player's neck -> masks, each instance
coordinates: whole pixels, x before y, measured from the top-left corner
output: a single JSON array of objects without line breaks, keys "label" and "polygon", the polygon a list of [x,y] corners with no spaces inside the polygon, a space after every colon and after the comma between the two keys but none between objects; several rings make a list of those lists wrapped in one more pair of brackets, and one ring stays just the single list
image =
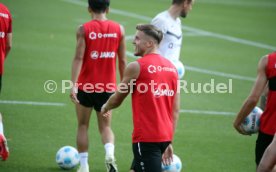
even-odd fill
[{"label": "player's neck", "polygon": [[158,52],[156,48],[151,48],[153,49],[149,49],[144,52],[143,56],[144,56],[148,54],[158,54]]},{"label": "player's neck", "polygon": [[107,20],[106,15],[106,13],[93,13],[92,15],[92,19],[95,20]]},{"label": "player's neck", "polygon": [[176,20],[180,15],[181,11],[179,8],[179,6],[175,5],[171,5],[169,9],[168,10],[169,13],[172,18]]}]

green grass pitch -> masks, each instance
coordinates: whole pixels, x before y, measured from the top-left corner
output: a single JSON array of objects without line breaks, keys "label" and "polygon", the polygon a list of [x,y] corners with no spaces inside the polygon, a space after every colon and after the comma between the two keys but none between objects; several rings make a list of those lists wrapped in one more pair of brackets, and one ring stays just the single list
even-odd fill
[{"label": "green grass pitch", "polygon": [[[275,0],[231,0],[196,0],[192,10],[186,19],[182,20],[184,35],[181,56],[181,60],[186,66],[185,80],[189,83],[200,83],[209,82],[213,79],[217,82],[228,83],[228,79],[233,78],[233,93],[229,94],[195,94],[182,92],[181,97],[181,112],[174,142],[174,151],[181,158],[183,165],[183,172],[251,172],[255,170],[254,155],[254,150],[256,135],[249,137],[239,135],[232,127],[232,123],[243,101],[249,93],[255,77],[257,64],[260,57],[276,49],[276,22],[276,4]],[[61,81],[70,79],[71,64],[75,48],[75,33],[77,26],[90,19],[87,9],[86,0],[2,0],[1,2],[8,6],[13,15],[13,48],[5,63],[5,73],[3,77],[3,86],[0,101],[0,110],[4,118],[4,127],[11,153],[9,159],[5,162],[0,162],[0,172],[56,172],[60,171],[55,162],[55,155],[58,149],[65,145],[75,146],[76,124],[76,118],[74,106],[69,99],[69,91],[61,94]],[[139,23],[146,23],[158,13],[168,8],[171,0],[111,0],[111,9],[108,18],[118,21],[125,27],[127,36],[131,37],[135,32],[135,26]],[[113,121],[112,125],[116,138],[116,156],[120,172],[128,172],[132,158],[131,143],[132,122],[130,98],[128,97],[121,107],[113,111]],[[89,132],[90,139],[89,160],[91,171],[104,172],[104,150],[97,130],[95,113],[93,113]],[[64,106],[46,106],[4,103],[4,101],[37,102],[49,102],[64,103]],[[43,86],[46,80],[55,80],[58,84],[57,92],[50,94],[45,92]],[[127,44],[127,52],[133,52],[132,40],[128,39]],[[230,115],[214,114],[228,111]],[[200,113],[192,113],[186,110],[196,110]],[[127,61],[133,61],[130,55]]]}]

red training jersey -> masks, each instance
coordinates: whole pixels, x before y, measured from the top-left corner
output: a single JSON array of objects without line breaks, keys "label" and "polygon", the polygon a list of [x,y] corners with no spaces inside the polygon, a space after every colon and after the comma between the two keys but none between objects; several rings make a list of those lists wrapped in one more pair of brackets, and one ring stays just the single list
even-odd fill
[{"label": "red training jersey", "polygon": [[7,7],[4,5],[0,3],[0,75],[2,75],[4,70],[4,62],[6,55],[6,48],[7,34],[12,32],[12,18],[10,13]]},{"label": "red training jersey", "polygon": [[110,20],[101,21],[99,20],[92,20],[84,24],[83,25],[85,36],[85,41],[86,45],[84,57],[82,66],[78,80],[78,88],[84,91],[89,92],[114,92],[116,89],[116,60],[117,54],[122,36],[121,29],[119,24]]},{"label": "red training jersey", "polygon": [[266,73],[268,80],[269,90],[267,98],[267,103],[264,111],[261,117],[260,122],[260,131],[261,131],[266,134],[273,135],[276,133],[276,52],[275,52],[268,55],[268,62],[266,68]]},{"label": "red training jersey", "polygon": [[142,142],[161,142],[172,141],[173,137],[173,106],[175,98],[177,91],[177,71],[173,64],[168,60],[158,54],[149,54],[137,60],[140,66],[140,73],[137,79],[132,95],[132,100],[133,120],[134,128],[132,138],[133,143]]}]

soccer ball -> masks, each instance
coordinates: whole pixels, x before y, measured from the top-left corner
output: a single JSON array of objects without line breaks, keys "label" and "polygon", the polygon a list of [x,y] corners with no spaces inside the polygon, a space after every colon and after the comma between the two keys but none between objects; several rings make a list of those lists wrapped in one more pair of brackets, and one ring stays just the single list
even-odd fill
[{"label": "soccer ball", "polygon": [[184,74],[185,74],[185,70],[184,66],[182,62],[178,60],[172,60],[172,62],[176,68],[178,73],[178,77],[179,79],[183,78]]},{"label": "soccer ball", "polygon": [[162,172],[180,172],[182,168],[182,164],[180,158],[176,155],[174,153],[173,158],[173,162],[169,165],[166,166],[165,164],[164,166],[162,162]]},{"label": "soccer ball", "polygon": [[260,122],[260,118],[263,112],[260,108],[256,106],[248,116],[246,117],[241,126],[242,126],[246,133],[251,134],[257,133],[259,130]]},{"label": "soccer ball", "polygon": [[56,162],[60,168],[68,170],[68,169],[72,169],[79,164],[79,154],[77,150],[74,147],[70,146],[65,146],[61,148],[60,148],[57,153],[56,156]]}]

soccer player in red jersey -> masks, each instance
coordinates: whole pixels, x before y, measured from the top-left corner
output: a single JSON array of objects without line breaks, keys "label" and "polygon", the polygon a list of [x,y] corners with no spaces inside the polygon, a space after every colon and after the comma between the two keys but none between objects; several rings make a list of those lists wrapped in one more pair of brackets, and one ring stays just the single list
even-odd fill
[{"label": "soccer player in red jersey", "polygon": [[267,84],[268,88],[267,102],[263,113],[260,119],[260,128],[258,136],[256,143],[255,156],[256,165],[258,166],[265,150],[272,141],[273,137],[276,132],[276,105],[275,107],[276,99],[276,52],[274,52],[265,56],[259,61],[257,78],[251,92],[248,97],[245,101],[234,122],[234,126],[237,131],[242,134],[246,135],[245,131],[242,129],[241,125],[246,117],[253,109],[256,105]]},{"label": "soccer player in red jersey", "polygon": [[12,43],[12,17],[9,11],[9,10],[4,4],[0,3],[0,92],[1,94],[2,81],[2,77],[4,70],[4,61],[11,49]]},{"label": "soccer player in red jersey", "polygon": [[78,28],[76,36],[77,36],[76,51],[72,66],[72,81],[75,87],[72,90],[70,96],[72,100],[76,105],[76,110],[78,122],[77,139],[77,146],[80,153],[80,165],[79,172],[89,172],[88,157],[88,131],[90,118],[93,107],[96,111],[98,122],[98,127],[106,153],[105,158],[106,167],[108,172],[117,172],[117,166],[115,162],[114,151],[114,135],[111,126],[111,115],[107,118],[100,115],[101,107],[106,101],[116,90],[116,59],[118,59],[118,63],[120,76],[122,78],[126,64],[124,30],[124,28],[119,24],[106,18],[109,8],[110,0],[89,0],[88,2],[89,8],[88,9],[92,16],[92,20],[82,25]]},{"label": "soccer player in red jersey", "polygon": [[109,111],[114,108],[118,107],[130,92],[132,93],[132,105],[133,121],[134,127],[132,137],[134,160],[134,170],[137,172],[161,172],[161,168],[162,154],[164,162],[171,162],[173,153],[172,141],[179,113],[179,97],[177,81],[178,78],[176,69],[172,63],[167,59],[158,54],[158,47],[163,37],[163,33],[154,26],[152,25],[139,25],[136,27],[137,31],[133,43],[135,47],[135,56],[143,56],[136,61],[130,63],[126,68],[123,78],[117,90],[102,107],[102,112],[104,116],[109,117]]},{"label": "soccer player in red jersey", "polygon": [[[10,52],[12,45],[12,18],[8,8],[4,5],[5,4],[0,3],[0,93],[1,95],[2,81],[2,77],[4,70],[4,62],[5,58],[7,58],[9,52]],[[6,139],[4,135],[3,127],[2,116],[0,112],[0,156],[4,161],[8,158],[9,154],[9,152]]]}]

